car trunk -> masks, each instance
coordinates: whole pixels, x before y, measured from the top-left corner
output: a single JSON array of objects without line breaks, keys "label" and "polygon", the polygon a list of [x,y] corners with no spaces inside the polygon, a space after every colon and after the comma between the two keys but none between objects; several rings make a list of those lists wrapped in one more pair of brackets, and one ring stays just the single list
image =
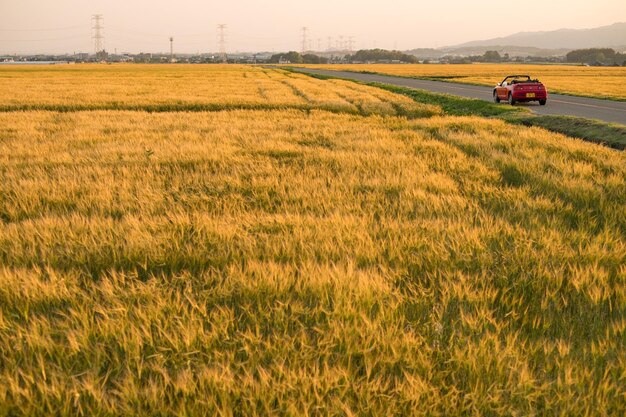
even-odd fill
[{"label": "car trunk", "polygon": [[527,92],[533,92],[542,91],[544,88],[543,84],[539,82],[527,82],[523,83],[517,83],[514,87],[516,91]]}]

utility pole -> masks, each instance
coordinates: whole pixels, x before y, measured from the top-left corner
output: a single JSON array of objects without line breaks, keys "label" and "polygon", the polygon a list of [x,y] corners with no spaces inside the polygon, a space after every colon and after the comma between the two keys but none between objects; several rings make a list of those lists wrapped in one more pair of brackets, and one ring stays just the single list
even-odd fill
[{"label": "utility pole", "polygon": [[169,38],[170,42],[170,63],[173,63],[174,61],[173,44],[174,38],[172,37]]},{"label": "utility pole", "polygon": [[301,51],[303,55],[306,52],[307,48],[307,33],[308,29],[307,27],[303,27],[301,28],[302,32],[302,46]]},{"label": "utility pole", "polygon": [[94,30],[94,34],[91,39],[94,39],[94,53],[97,57],[97,55],[104,50],[104,37],[102,31],[104,29],[101,23],[103,19],[102,14],[95,14],[91,16],[94,23],[92,29]]},{"label": "utility pole", "polygon": [[221,58],[222,62],[225,63],[227,62],[226,43],[226,35],[225,33],[227,26],[226,24],[220,24],[217,26],[218,30],[218,35],[219,51]]}]

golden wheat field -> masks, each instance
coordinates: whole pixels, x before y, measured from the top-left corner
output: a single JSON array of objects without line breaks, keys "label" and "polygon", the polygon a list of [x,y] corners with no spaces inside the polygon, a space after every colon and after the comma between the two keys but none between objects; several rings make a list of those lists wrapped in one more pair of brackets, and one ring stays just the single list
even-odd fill
[{"label": "golden wheat field", "polygon": [[411,117],[431,115],[439,109],[415,103],[408,98],[377,89],[370,89],[351,82],[336,80],[325,82],[302,75],[249,66],[223,66],[207,71],[205,67],[189,65],[172,67],[159,65],[123,65],[94,67],[77,65],[69,67],[0,68],[0,111],[31,110],[70,111],[99,110],[181,111],[213,111],[235,109],[264,109],[268,110],[293,108],[302,110],[321,109],[336,112],[367,114],[399,114]]},{"label": "golden wheat field", "polygon": [[95,66],[1,69],[0,165],[0,415],[337,416],[620,416],[626,414],[626,153],[533,128],[512,127],[499,120],[447,116],[439,110],[381,90],[341,81],[323,81],[274,70],[240,66]]},{"label": "golden wheat field", "polygon": [[363,71],[407,77],[426,78],[465,83],[493,86],[504,79],[507,75],[518,74],[526,74],[543,82],[550,92],[611,99],[626,100],[626,67],[591,67],[567,65],[498,64],[461,64],[457,65],[441,64],[345,64],[340,65],[304,65],[308,67],[363,72]]}]

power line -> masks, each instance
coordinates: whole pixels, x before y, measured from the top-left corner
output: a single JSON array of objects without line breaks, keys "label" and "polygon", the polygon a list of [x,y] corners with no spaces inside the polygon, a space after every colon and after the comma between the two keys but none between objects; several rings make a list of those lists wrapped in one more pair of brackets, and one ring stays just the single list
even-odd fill
[{"label": "power line", "polygon": [[84,38],[84,35],[74,35],[76,36],[72,36],[60,38],[52,38],[30,39],[0,39],[1,42],[38,42],[55,41],[59,41],[75,39]]},{"label": "power line", "polygon": [[62,27],[56,28],[34,29],[0,29],[0,32],[33,32],[54,31],[61,31],[66,30],[81,29],[85,29],[86,27],[85,25],[81,25],[80,26],[76,26]]}]

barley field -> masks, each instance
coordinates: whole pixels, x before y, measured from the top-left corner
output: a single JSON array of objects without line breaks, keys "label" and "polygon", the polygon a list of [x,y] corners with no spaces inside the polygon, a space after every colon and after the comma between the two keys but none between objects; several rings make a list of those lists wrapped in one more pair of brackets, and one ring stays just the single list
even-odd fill
[{"label": "barley field", "polygon": [[0,111],[33,110],[68,111],[107,110],[133,110],[157,112],[172,111],[217,111],[235,109],[263,110],[292,109],[308,110],[315,109],[346,113],[403,115],[410,117],[429,116],[440,110],[424,105],[418,104],[407,98],[377,89],[370,89],[348,81],[334,80],[329,83],[303,75],[249,66],[222,66],[209,70],[202,66],[186,65],[174,66],[129,64],[110,66],[91,66],[87,65],[34,67],[24,69],[12,67],[0,68]]},{"label": "barley field", "polygon": [[0,70],[2,102],[0,124],[0,416],[218,415],[223,416],[620,416],[626,414],[626,153],[533,128],[512,127],[499,120],[447,116],[437,109],[382,90],[341,81],[323,81],[279,71],[240,66],[94,66]]},{"label": "barley field", "polygon": [[519,74],[526,74],[539,79],[547,86],[550,92],[617,100],[626,100],[626,67],[590,67],[567,65],[498,64],[461,64],[457,65],[443,64],[344,64],[340,65],[302,65],[307,67],[360,72],[371,72],[399,76],[432,79],[489,86],[494,86],[508,75]]}]

